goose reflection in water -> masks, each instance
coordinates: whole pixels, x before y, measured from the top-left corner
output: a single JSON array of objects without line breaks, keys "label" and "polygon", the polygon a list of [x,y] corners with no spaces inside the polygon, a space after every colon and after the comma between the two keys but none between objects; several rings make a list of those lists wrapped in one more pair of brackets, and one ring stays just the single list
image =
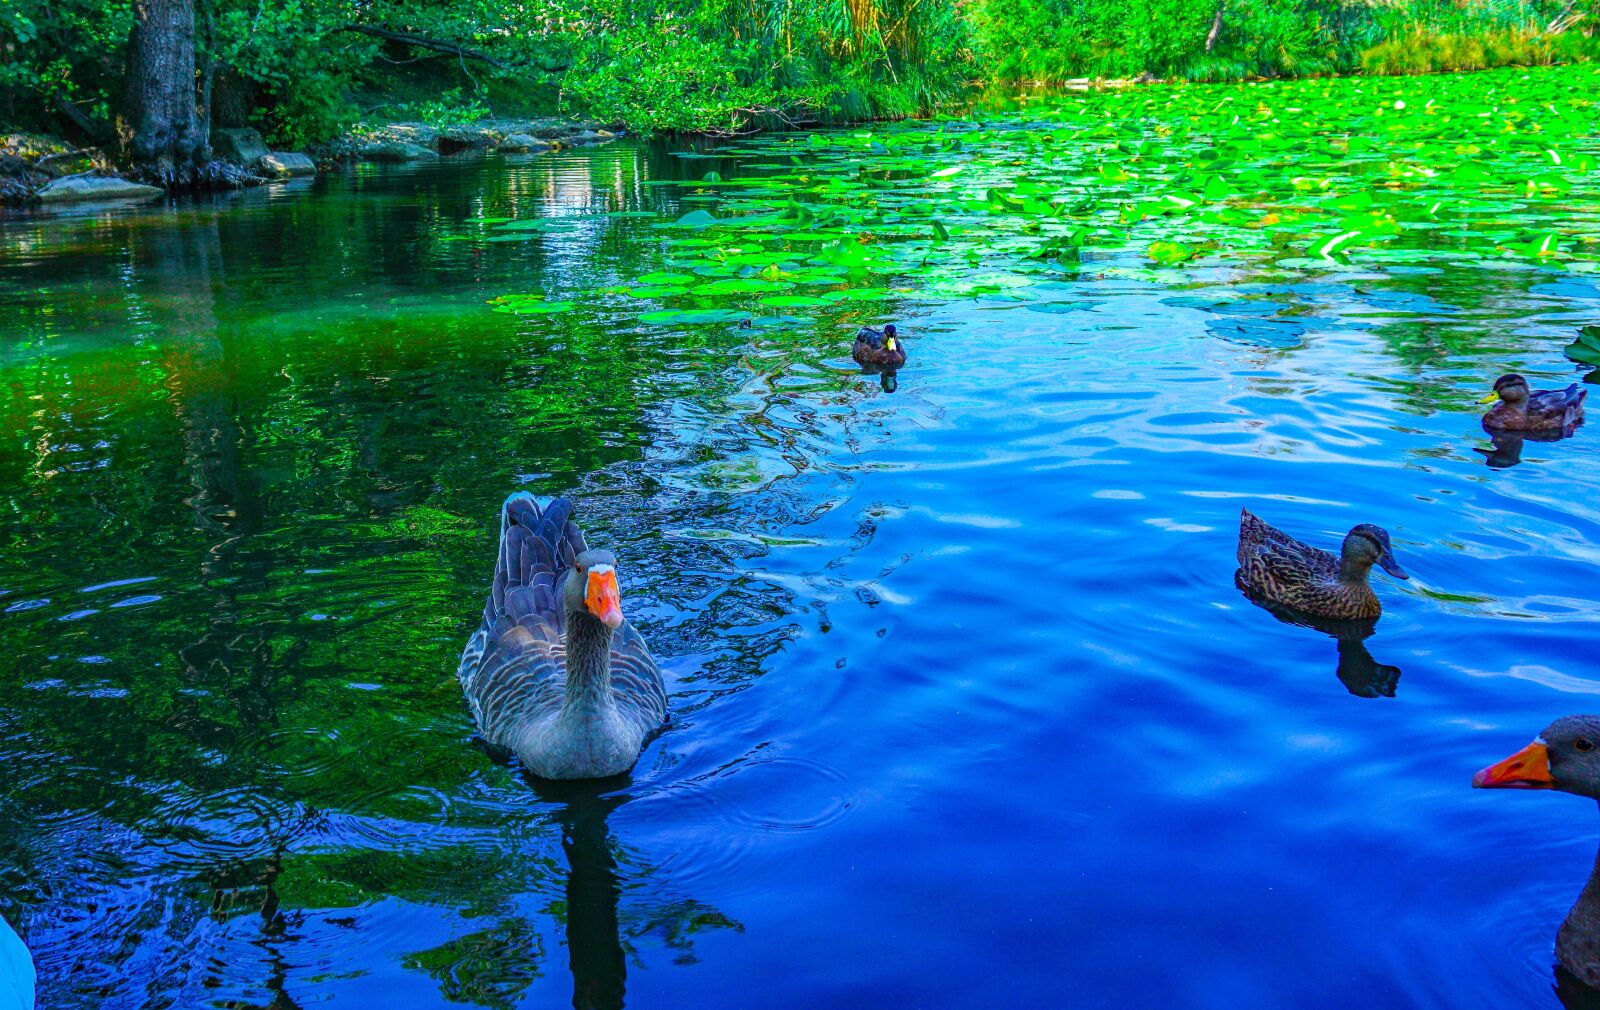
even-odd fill
[{"label": "goose reflection in water", "polygon": [[1521,455],[1525,440],[1544,443],[1557,442],[1572,437],[1578,426],[1573,425],[1564,428],[1550,431],[1515,431],[1486,429],[1492,441],[1492,448],[1478,447],[1474,450],[1484,456],[1486,465],[1492,469],[1508,469],[1522,462]]},{"label": "goose reflection in water", "polygon": [[[552,917],[563,926],[575,1010],[618,1010],[625,1006],[628,962],[641,963],[636,941],[646,937],[675,950],[678,963],[692,961],[695,935],[706,930],[728,928],[742,933],[743,926],[709,905],[683,898],[653,901],[634,897],[635,913],[626,915],[619,905],[622,891],[630,879],[659,878],[651,867],[631,867],[610,832],[610,815],[629,802],[630,777],[624,775],[606,779],[559,782],[529,777],[528,782],[540,800],[555,806],[550,815],[558,828],[567,871],[562,902],[551,908]],[[528,918],[512,917],[496,928],[413,955],[408,960],[437,976],[448,1000],[504,1010],[524,1005],[528,987],[551,972],[538,926]]]},{"label": "goose reflection in water", "polygon": [[619,923],[618,908],[621,884],[609,832],[609,816],[629,799],[621,793],[605,794],[606,786],[589,783],[540,783],[538,791],[542,799],[562,804],[556,815],[568,868],[565,892],[567,946],[573,986],[573,1005],[576,1010],[620,1010],[625,1004],[626,962]]},{"label": "goose reflection in water", "polygon": [[1249,601],[1270,613],[1279,621],[1288,624],[1317,630],[1336,640],[1337,648],[1336,676],[1352,695],[1365,698],[1395,697],[1401,672],[1398,667],[1377,662],[1365,645],[1365,640],[1375,633],[1378,617],[1355,620],[1337,620],[1310,615],[1278,604],[1250,591],[1235,573],[1235,584]]}]

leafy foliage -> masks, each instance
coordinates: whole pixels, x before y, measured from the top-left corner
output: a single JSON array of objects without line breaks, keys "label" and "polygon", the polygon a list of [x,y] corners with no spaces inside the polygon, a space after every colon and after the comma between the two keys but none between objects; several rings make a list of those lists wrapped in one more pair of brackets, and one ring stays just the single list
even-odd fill
[{"label": "leafy foliage", "polygon": [[[1600,54],[1598,0],[1052,0],[665,0],[645,6],[621,0],[548,0],[510,6],[486,0],[284,0],[197,0],[197,66],[214,87],[210,113],[217,126],[257,124],[279,145],[299,146],[329,137],[366,115],[418,118],[439,127],[474,121],[503,107],[585,115],[637,129],[740,133],[764,126],[900,117],[938,110],[980,80],[1001,82],[1151,75],[1201,81],[1353,71],[1380,74],[1575,62]],[[122,117],[132,0],[9,0],[0,6],[0,107],[13,125],[84,133],[86,121],[107,129]],[[401,94],[407,74],[433,81],[413,100]]]},{"label": "leafy foliage", "polygon": [[1169,0],[979,0],[973,14],[976,43],[989,78],[1001,81],[1059,81],[1076,77],[1130,78],[1146,73],[1203,81],[1233,80],[1255,76],[1302,76],[1354,70],[1376,73],[1407,73],[1582,61],[1600,55],[1600,46],[1589,34],[1599,11],[1593,3],[1554,0]]}]

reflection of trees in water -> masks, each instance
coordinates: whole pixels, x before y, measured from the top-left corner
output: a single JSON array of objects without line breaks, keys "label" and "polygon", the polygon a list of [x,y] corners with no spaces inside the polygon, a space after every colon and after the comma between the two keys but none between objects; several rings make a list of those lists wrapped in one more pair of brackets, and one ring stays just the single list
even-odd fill
[{"label": "reflection of trees in water", "polygon": [[[557,804],[552,823],[560,830],[566,869],[563,898],[547,909],[551,919],[562,924],[576,1010],[619,1010],[625,1005],[627,965],[636,954],[638,941],[647,934],[679,952],[679,962],[692,961],[695,936],[708,929],[743,928],[716,910],[689,898],[651,898],[634,889],[626,906],[620,901],[627,879],[652,880],[656,875],[647,867],[631,868],[609,830],[609,816],[630,797],[605,790],[627,786],[626,779],[594,783],[536,783],[541,798]],[[405,964],[435,976],[446,999],[500,1010],[516,1007],[529,986],[545,974],[546,947],[535,920],[511,914],[490,927],[458,937],[438,947],[410,955]]]},{"label": "reflection of trees in water", "polygon": [[[95,242],[116,252],[61,260],[61,302],[20,311],[19,347],[32,357],[5,369],[17,393],[0,417],[26,439],[0,446],[7,584],[56,603],[8,621],[7,704],[0,762],[28,754],[38,772],[2,802],[11,831],[0,842],[0,878],[24,903],[48,1005],[175,1006],[202,988],[245,1004],[293,1005],[286,993],[311,912],[364,906],[400,893],[433,905],[477,899],[474,881],[507,871],[484,850],[361,837],[356,828],[393,823],[424,834],[440,811],[416,806],[413,786],[451,796],[479,774],[449,670],[477,604],[492,532],[484,518],[525,473],[543,473],[538,489],[594,489],[596,526],[637,547],[639,571],[666,571],[663,544],[624,527],[637,508],[588,476],[635,463],[663,439],[666,403],[734,396],[741,380],[718,363],[687,362],[704,381],[664,385],[654,377],[685,365],[676,338],[549,319],[531,325],[434,292],[461,279],[460,247],[437,243],[438,217],[458,221],[500,198],[492,183],[467,194],[443,180],[399,212],[382,198],[299,202],[289,218],[265,208],[217,217],[204,207],[179,210],[177,222],[132,217],[97,228]],[[731,926],[719,913],[684,898],[615,897],[630,864],[605,837],[608,806],[571,822],[569,899],[547,911],[580,940],[571,965],[599,1006],[622,987],[625,962],[643,938],[687,951],[697,930]],[[490,990],[500,968],[531,978],[543,961],[537,912],[455,941]],[[598,265],[551,240],[525,249],[529,271],[603,269],[631,277],[644,254],[609,228],[597,235]],[[63,624],[60,603],[91,583],[150,575],[158,602]],[[720,596],[768,622],[788,608],[787,592],[759,580]],[[763,630],[719,658],[724,669],[747,675],[784,637]],[[514,861],[483,907],[535,889],[551,867]],[[575,189],[535,171],[518,177],[521,212]],[[725,561],[712,545],[673,543],[671,556],[703,572]],[[81,349],[87,320],[102,321],[131,337]],[[123,694],[108,698],[77,687],[99,672]],[[584,192],[633,185],[626,164]],[[58,675],[70,690],[30,693],[21,684]],[[734,335],[708,334],[707,347],[734,346]],[[103,667],[75,665],[78,655],[104,655]],[[379,694],[348,687],[360,679],[378,683]]]}]

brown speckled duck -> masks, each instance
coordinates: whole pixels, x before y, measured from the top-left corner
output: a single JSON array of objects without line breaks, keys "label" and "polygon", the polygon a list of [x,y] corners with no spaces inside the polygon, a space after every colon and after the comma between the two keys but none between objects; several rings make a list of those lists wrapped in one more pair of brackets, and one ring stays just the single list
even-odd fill
[{"label": "brown speckled duck", "polygon": [[862,327],[856,335],[852,350],[852,357],[859,365],[890,369],[897,369],[905,364],[907,355],[903,342],[899,339],[896,326],[890,322],[880,330],[870,327]]},{"label": "brown speckled duck", "polygon": [[1588,391],[1575,382],[1563,390],[1549,390],[1531,391],[1526,379],[1521,375],[1513,373],[1501,376],[1495,383],[1493,391],[1482,399],[1480,403],[1499,401],[1482,419],[1483,427],[1494,430],[1548,430],[1557,431],[1582,421],[1584,416],[1583,404]]},{"label": "brown speckled duck", "polygon": [[1341,620],[1372,618],[1381,614],[1381,604],[1368,583],[1368,573],[1375,562],[1396,578],[1410,578],[1392,556],[1389,534],[1373,524],[1358,524],[1345,536],[1340,557],[1298,541],[1259,519],[1247,510],[1242,510],[1237,558],[1239,569],[1236,578],[1240,586],[1276,603],[1316,616]]},{"label": "brown speckled duck", "polygon": [[[1476,773],[1472,781],[1475,788],[1550,789],[1600,800],[1600,715],[1577,715],[1558,719],[1545,729],[1531,744],[1509,757]],[[1556,954],[1560,964],[1589,987],[1600,988],[1600,861],[1556,934]]]}]

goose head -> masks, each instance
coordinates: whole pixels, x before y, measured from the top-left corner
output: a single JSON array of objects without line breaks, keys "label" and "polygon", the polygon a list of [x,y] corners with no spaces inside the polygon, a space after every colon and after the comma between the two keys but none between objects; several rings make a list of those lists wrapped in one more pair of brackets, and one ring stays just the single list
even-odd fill
[{"label": "goose head", "polygon": [[563,603],[568,616],[575,615],[599,621],[615,631],[623,622],[616,572],[616,560],[612,552],[601,550],[587,550],[577,556],[571,574],[563,581]]},{"label": "goose head", "polygon": [[1382,567],[1384,571],[1396,578],[1409,580],[1409,576],[1393,557],[1389,534],[1381,527],[1364,523],[1353,527],[1344,539],[1342,547],[1342,560],[1347,571],[1353,570],[1365,573],[1375,563]]},{"label": "goose head", "polygon": [[1575,715],[1556,720],[1523,749],[1497,763],[1480,770],[1473,778],[1474,788],[1550,789],[1600,799],[1600,715]]},{"label": "goose head", "polygon": [[1493,390],[1478,402],[1489,403],[1499,400],[1515,406],[1526,402],[1530,397],[1530,390],[1526,379],[1519,374],[1509,373],[1502,376],[1495,381]]}]

